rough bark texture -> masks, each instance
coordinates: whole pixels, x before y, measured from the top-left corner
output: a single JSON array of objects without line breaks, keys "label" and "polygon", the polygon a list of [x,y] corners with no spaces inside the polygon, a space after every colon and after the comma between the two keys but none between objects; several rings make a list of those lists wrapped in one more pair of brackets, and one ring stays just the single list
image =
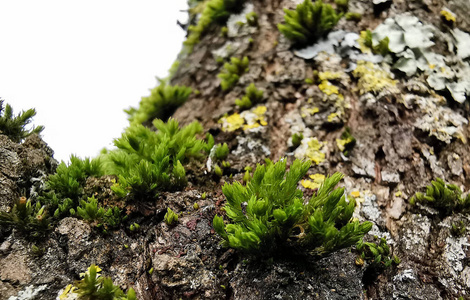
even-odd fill
[{"label": "rough bark texture", "polygon": [[[39,244],[46,251],[40,258],[33,256],[30,242],[14,230],[0,230],[0,299],[54,299],[66,285],[73,282],[90,264],[95,263],[122,288],[134,287],[140,299],[452,299],[470,296],[470,268],[468,264],[468,234],[458,238],[450,234],[451,225],[459,220],[470,226],[469,216],[457,213],[444,218],[428,207],[410,207],[408,200],[415,192],[420,191],[438,176],[465,189],[469,189],[470,158],[468,144],[452,136],[447,143],[416,127],[415,121],[429,112],[402,99],[422,97],[442,97],[431,92],[422,76],[409,79],[397,73],[397,88],[366,99],[358,90],[357,79],[347,72],[337,85],[345,99],[343,107],[339,108],[329,101],[317,85],[304,83],[305,78],[312,78],[312,71],[344,71],[348,65],[347,59],[321,54],[310,60],[297,57],[286,39],[279,34],[276,25],[284,20],[282,8],[294,9],[296,3],[290,0],[248,1],[259,16],[259,27],[242,29],[228,38],[220,36],[220,27],[213,26],[190,55],[182,59],[171,84],[187,85],[200,91],[175,112],[174,117],[184,124],[197,120],[220,142],[228,142],[231,152],[228,159],[233,177],[223,176],[221,180],[207,172],[204,165],[194,166],[188,171],[189,184],[183,192],[161,194],[155,203],[132,204],[131,220],[142,225],[139,232],[122,229],[103,235],[83,221],[73,218],[63,219],[48,237]],[[322,150],[327,158],[310,169],[309,174],[330,174],[338,170],[347,175],[343,183],[348,192],[360,192],[356,218],[375,222],[371,235],[385,236],[402,263],[379,274],[372,273],[364,266],[355,265],[355,252],[343,250],[317,261],[285,255],[270,261],[258,261],[229,249],[222,248],[212,228],[212,217],[225,204],[221,188],[225,181],[241,180],[246,165],[254,166],[268,157],[274,160],[284,157],[294,159],[289,141],[297,126],[311,132],[310,136],[327,143]],[[15,144],[0,134],[0,209],[5,210],[25,189],[34,190],[40,177],[51,173],[55,165],[51,150],[34,135],[21,144]],[[371,1],[350,0],[349,9],[363,13],[360,23],[341,21],[335,28],[353,32],[374,28],[387,18],[406,12],[416,15],[423,23],[432,24],[444,32],[448,30],[438,13],[445,6],[457,14],[457,27],[470,32],[470,26],[466,14],[470,9],[468,1],[423,0],[419,1],[394,0],[392,6],[378,13]],[[251,82],[264,91],[267,125],[253,130],[221,131],[220,117],[236,112],[235,99],[243,97],[245,87]],[[230,56],[250,57],[249,71],[230,92],[222,92],[217,75],[221,69],[212,52],[224,47],[230,42]],[[335,143],[347,125],[358,142],[348,157],[342,156]],[[88,194],[98,193],[105,199],[112,198],[110,177],[88,180]],[[184,214],[176,226],[170,228],[162,220],[167,207]],[[449,102],[441,107],[468,117],[467,106]],[[343,114],[339,122],[327,122],[328,116],[340,109]],[[444,43],[436,38],[436,51],[450,55]],[[317,114],[305,114],[305,109],[320,108]],[[469,138],[469,126],[463,125],[463,137]],[[199,204],[200,210],[192,209],[195,202]],[[200,199],[203,192],[207,193],[206,200]]]}]

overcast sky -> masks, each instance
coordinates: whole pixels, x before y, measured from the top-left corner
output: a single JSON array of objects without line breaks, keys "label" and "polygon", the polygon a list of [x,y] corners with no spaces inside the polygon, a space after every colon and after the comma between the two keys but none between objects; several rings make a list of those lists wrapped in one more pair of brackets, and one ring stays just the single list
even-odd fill
[{"label": "overcast sky", "polygon": [[94,156],[103,148],[112,145],[113,138],[119,137],[123,129],[128,125],[127,116],[122,110],[137,105],[141,97],[149,95],[149,89],[157,85],[155,76],[165,77],[181,48],[185,33],[177,24],[175,20],[186,21],[186,13],[179,11],[187,9],[186,0],[146,0],[130,1],[108,0],[83,0],[79,1],[57,0],[28,1],[17,0],[13,1],[0,1],[0,97],[12,106],[15,113],[30,108],[36,108],[37,113],[33,123],[45,126],[42,136],[55,152],[55,159],[67,161],[71,153],[81,157]]}]

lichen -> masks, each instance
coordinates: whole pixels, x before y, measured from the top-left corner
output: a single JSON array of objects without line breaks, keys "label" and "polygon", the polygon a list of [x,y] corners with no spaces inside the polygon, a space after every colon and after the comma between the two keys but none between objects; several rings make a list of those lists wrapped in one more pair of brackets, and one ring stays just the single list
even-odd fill
[{"label": "lichen", "polygon": [[320,72],[318,73],[318,77],[322,82],[326,80],[334,80],[343,78],[345,74],[344,72],[336,72],[326,71],[324,72]]},{"label": "lichen", "polygon": [[245,131],[267,125],[266,117],[267,107],[262,105],[254,108],[248,111],[245,111],[239,114],[237,113],[230,115],[222,117],[219,121],[220,124],[222,124],[222,131],[229,132],[235,131],[241,128]]},{"label": "lichen", "polygon": [[370,92],[376,94],[383,90],[387,90],[391,92],[396,92],[397,90],[396,85],[397,81],[393,79],[392,74],[378,65],[371,62],[365,61],[359,61],[356,67],[352,74],[358,79],[358,85],[360,96]]},{"label": "lichen", "polygon": [[48,285],[42,285],[35,288],[33,285],[29,285],[31,286],[28,286],[23,290],[19,292],[17,296],[12,296],[7,299],[10,300],[28,300],[37,299],[37,295],[42,291],[47,289]]},{"label": "lichen", "polygon": [[313,189],[318,189],[323,183],[325,179],[325,175],[317,173],[318,174],[309,175],[309,178],[313,180],[303,180],[302,179],[301,184],[304,188]]},{"label": "lichen", "polygon": [[318,86],[322,92],[329,96],[330,95],[335,94],[339,94],[339,88],[332,84],[327,80],[323,80]]},{"label": "lichen", "polygon": [[312,116],[320,111],[318,107],[311,107],[313,108],[305,107],[301,107],[301,112],[302,112],[301,116],[305,118],[307,115],[311,115]]},{"label": "lichen", "polygon": [[426,97],[409,94],[400,99],[407,108],[417,108],[421,110],[421,116],[416,119],[414,126],[426,132],[440,140],[446,143],[450,143],[454,137],[461,140],[465,143],[467,141],[464,133],[465,127],[468,123],[468,120],[457,112],[444,105],[447,103],[443,97],[432,93],[431,97]]},{"label": "lichen", "polygon": [[304,138],[301,144],[294,153],[296,158],[301,159],[308,159],[318,165],[324,161],[326,156],[327,148],[327,143],[319,141],[317,138]]},{"label": "lichen", "polygon": [[440,12],[440,14],[445,20],[449,22],[454,23],[456,22],[456,15],[451,11],[449,9],[444,7]]}]

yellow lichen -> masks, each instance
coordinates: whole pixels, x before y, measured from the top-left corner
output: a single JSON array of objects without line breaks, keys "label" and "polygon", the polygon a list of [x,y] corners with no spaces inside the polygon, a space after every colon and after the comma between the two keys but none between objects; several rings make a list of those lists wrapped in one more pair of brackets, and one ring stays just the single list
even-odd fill
[{"label": "yellow lichen", "polygon": [[306,157],[313,161],[315,164],[319,164],[325,160],[325,153],[324,153],[320,151],[321,149],[324,145],[324,143],[317,140],[319,139],[316,138],[312,138],[307,143],[308,147],[306,153],[305,152]]},{"label": "yellow lichen", "polygon": [[325,175],[316,173],[318,174],[309,175],[309,177],[313,180],[302,180],[301,183],[304,188],[314,189],[318,189],[323,183],[325,179]]},{"label": "yellow lichen", "polygon": [[402,196],[402,192],[400,191],[399,191],[395,193],[395,197],[401,197]]},{"label": "yellow lichen", "polygon": [[456,15],[452,12],[445,8],[444,9],[440,11],[441,16],[443,16],[444,17],[446,21],[454,23],[456,22]]},{"label": "yellow lichen", "polygon": [[392,91],[396,91],[396,85],[397,81],[392,79],[390,73],[378,66],[370,62],[363,61],[359,61],[356,68],[353,72],[353,75],[357,78],[359,78],[358,82],[359,92],[362,95],[369,92],[377,93],[383,90],[383,89],[387,89]]},{"label": "yellow lichen", "polygon": [[260,106],[256,107],[253,111],[254,114],[255,112],[255,114],[260,116],[265,114],[267,110],[267,107],[265,106]]},{"label": "yellow lichen", "polygon": [[360,196],[360,192],[358,191],[352,191],[351,193],[351,197],[352,195],[355,199],[356,198]]},{"label": "yellow lichen", "polygon": [[327,121],[331,123],[332,122],[339,117],[338,113],[331,113],[329,116],[328,114]]},{"label": "yellow lichen", "polygon": [[245,111],[240,114],[236,113],[231,115],[222,117],[219,121],[222,125],[222,131],[228,132],[235,131],[243,127],[244,130],[247,130],[267,125],[267,122],[265,118],[265,114],[267,110],[267,106],[258,106],[249,111]]},{"label": "yellow lichen", "polygon": [[317,107],[310,108],[302,107],[301,110],[301,116],[305,118],[308,115],[314,115],[314,114],[319,112],[319,108]]},{"label": "yellow lichen", "polygon": [[348,143],[348,139],[336,139],[336,143],[338,147],[338,148],[342,153],[345,149],[345,145]]},{"label": "yellow lichen", "polygon": [[340,79],[343,75],[345,73],[339,72],[333,72],[328,71],[324,72],[319,72],[318,76],[319,78],[322,82],[326,80],[333,80]]},{"label": "yellow lichen", "polygon": [[234,115],[226,116],[222,117],[219,121],[219,123],[222,123],[222,131],[229,132],[234,131],[240,128],[245,122],[244,118],[243,118],[237,113],[232,114]]},{"label": "yellow lichen", "polygon": [[303,138],[301,144],[295,151],[295,157],[299,159],[309,159],[316,164],[319,164],[325,160],[326,154],[326,142],[321,142],[316,138]]},{"label": "yellow lichen", "polygon": [[339,89],[328,81],[329,80],[323,80],[318,86],[323,93],[329,96],[333,94],[339,94]]},{"label": "yellow lichen", "polygon": [[261,125],[258,123],[254,123],[252,124],[248,124],[243,126],[243,130],[247,130],[259,127]]}]

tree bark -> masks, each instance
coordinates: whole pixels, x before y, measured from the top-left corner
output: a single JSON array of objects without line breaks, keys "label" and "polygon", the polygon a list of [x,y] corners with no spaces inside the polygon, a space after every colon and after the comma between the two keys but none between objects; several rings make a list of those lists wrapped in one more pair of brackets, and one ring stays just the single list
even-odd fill
[{"label": "tree bark", "polygon": [[[183,125],[196,120],[215,136],[216,143],[229,143],[231,170],[220,179],[210,174],[204,165],[194,165],[187,171],[189,183],[185,191],[161,194],[156,202],[136,205],[139,215],[133,215],[141,230],[135,234],[123,229],[105,235],[97,233],[86,222],[73,218],[65,218],[41,245],[47,250],[40,258],[32,256],[31,243],[14,230],[0,230],[0,300],[18,295],[30,289],[34,297],[9,299],[53,299],[94,262],[122,288],[134,287],[139,299],[450,299],[470,297],[470,268],[467,264],[468,248],[468,232],[459,238],[451,234],[452,224],[462,221],[469,228],[469,216],[457,212],[444,218],[435,210],[424,205],[416,207],[409,204],[409,198],[439,177],[467,190],[469,186],[470,158],[468,145],[463,141],[469,137],[468,124],[461,125],[461,138],[451,135],[446,143],[417,125],[416,120],[445,109],[446,116],[458,113],[468,120],[468,105],[455,103],[446,92],[438,94],[430,89],[423,75],[410,78],[396,71],[390,72],[397,82],[393,88],[376,93],[362,94],[357,77],[348,69],[353,59],[333,53],[320,53],[310,60],[299,57],[289,41],[278,32],[277,24],[283,22],[284,8],[295,9],[296,2],[288,0],[247,1],[247,5],[259,15],[258,26],[237,28],[232,20],[228,20],[229,36],[220,35],[221,26],[213,24],[190,54],[180,58],[180,65],[170,84],[186,85],[197,91],[172,115]],[[242,179],[245,167],[263,163],[266,157],[276,161],[284,157],[290,162],[296,157],[309,158],[292,146],[291,137],[295,132],[303,132],[304,138],[315,138],[323,144],[319,151],[326,156],[312,166],[308,174],[331,174],[338,171],[347,175],[342,183],[350,198],[355,196],[358,202],[355,217],[375,223],[369,236],[385,237],[401,263],[380,273],[372,272],[367,263],[361,266],[354,263],[358,255],[353,251],[341,250],[319,260],[286,254],[271,261],[258,261],[232,250],[221,247],[219,238],[212,229],[212,219],[226,201],[220,187],[225,183]],[[404,13],[415,15],[425,24],[432,24],[442,33],[450,32],[439,13],[445,5],[457,15],[456,27],[469,32],[470,27],[465,14],[470,7],[466,1],[423,0],[419,1],[394,0],[390,7],[378,12],[371,1],[349,0],[349,10],[362,13],[362,20],[357,23],[342,19],[334,29],[358,33],[362,30],[373,29],[387,18]],[[0,156],[4,162],[0,168],[0,182],[7,182],[0,194],[2,206],[11,205],[12,199],[21,194],[21,187],[30,188],[36,175],[31,169],[4,167],[18,165],[18,155],[42,151],[35,168],[45,174],[51,173],[50,151],[42,146],[25,150],[25,144],[15,145],[1,138]],[[265,120],[268,124],[251,129],[224,130],[224,116],[239,112],[234,100],[242,97],[250,82],[264,91]],[[250,59],[249,69],[230,92],[222,92],[217,74],[223,69],[216,56],[227,60],[232,56],[240,58],[246,56]],[[332,80],[339,93],[326,95],[313,72],[340,72],[340,76]],[[89,193],[111,196],[112,177],[88,180]],[[346,157],[337,146],[337,140],[348,126],[357,143]],[[183,213],[177,226],[170,227],[162,221],[167,208]],[[436,33],[435,50],[450,57],[456,54],[447,48],[444,39]],[[412,99],[440,99],[439,105],[427,109],[407,100]],[[313,79],[315,83],[306,83],[305,78]],[[307,195],[314,192],[302,187]],[[198,202],[199,210],[191,209]],[[205,191],[207,199],[200,198]]]}]

